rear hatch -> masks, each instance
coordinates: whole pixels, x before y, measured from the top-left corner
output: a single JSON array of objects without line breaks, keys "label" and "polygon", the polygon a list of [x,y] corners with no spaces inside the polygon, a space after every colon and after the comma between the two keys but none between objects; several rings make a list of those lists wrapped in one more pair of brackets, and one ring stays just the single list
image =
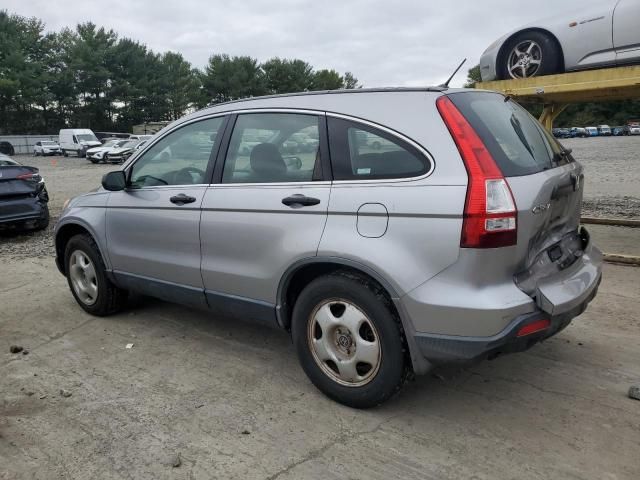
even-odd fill
[{"label": "rear hatch", "polygon": [[517,245],[504,248],[504,268],[509,269],[518,287],[537,300],[538,306],[549,313],[560,314],[576,306],[576,301],[581,300],[599,279],[599,251],[592,249],[587,231],[579,228],[584,181],[583,166],[574,160],[571,154],[524,109],[509,98],[493,92],[459,92],[448,96],[479,136],[508,183],[517,211]]}]

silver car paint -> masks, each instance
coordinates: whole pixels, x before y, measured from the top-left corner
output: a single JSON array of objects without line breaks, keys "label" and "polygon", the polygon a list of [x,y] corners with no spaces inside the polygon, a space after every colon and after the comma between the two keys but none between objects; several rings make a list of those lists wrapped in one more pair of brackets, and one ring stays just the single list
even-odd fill
[{"label": "silver car paint", "polygon": [[[551,33],[560,43],[563,53],[565,68],[568,71],[607,65],[614,65],[616,61],[625,62],[640,60],[640,31],[637,27],[640,20],[640,3],[635,0],[607,0],[584,6],[576,10],[533,22],[513,30],[494,42],[481,56],[480,66],[483,82],[497,79],[497,61],[502,48],[509,39],[519,32],[530,29],[538,29]],[[578,23],[575,27],[569,27],[572,22]]]},{"label": "silver car paint", "polygon": [[[122,168],[127,169],[159,140],[184,123],[226,113],[263,109],[302,109],[347,117],[381,125],[418,146],[435,164],[431,172],[416,179],[279,184],[160,187],[109,193],[102,190],[76,198],[62,216],[56,231],[73,222],[83,225],[95,236],[109,270],[210,292],[228,299],[250,299],[267,309],[279,304],[278,291],[284,273],[300,263],[325,259],[361,266],[390,288],[407,332],[487,337],[495,334],[517,316],[534,310],[537,303],[514,284],[513,273],[526,266],[545,245],[569,228],[545,231],[551,221],[549,216],[532,217],[530,209],[552,194],[553,187],[579,167],[574,164],[525,177],[509,178],[519,211],[519,237],[517,246],[492,250],[462,250],[459,245],[467,181],[466,170],[455,145],[434,104],[441,93],[420,91],[385,91],[288,96],[233,102],[196,112],[163,129],[145,148],[131,157]],[[562,295],[572,291],[574,300],[587,297],[597,281],[590,276],[581,286],[575,280],[595,271],[580,262],[570,278],[551,278],[546,288]],[[280,203],[283,197],[300,192],[322,199],[319,205],[295,213]],[[178,189],[197,197],[203,209],[175,207],[167,199]],[[375,235],[363,235],[358,224],[363,223]],[[592,261],[599,276],[597,250]],[[539,237],[537,229],[550,234]]]}]

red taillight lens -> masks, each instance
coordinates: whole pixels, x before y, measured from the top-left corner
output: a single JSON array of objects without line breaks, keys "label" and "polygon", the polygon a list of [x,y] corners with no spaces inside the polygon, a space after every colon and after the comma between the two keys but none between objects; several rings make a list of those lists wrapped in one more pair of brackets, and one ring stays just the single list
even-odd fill
[{"label": "red taillight lens", "polygon": [[25,173],[27,174],[22,174],[17,176],[16,178],[20,180],[35,180],[39,178],[39,174],[35,173]]},{"label": "red taillight lens", "polygon": [[461,247],[470,248],[493,248],[513,245],[517,244],[517,212],[512,193],[501,171],[481,139],[470,124],[449,98],[442,96],[436,102],[439,111],[453,138],[464,162],[468,175],[468,183],[461,240]]},{"label": "red taillight lens", "polygon": [[524,326],[517,332],[517,337],[520,337],[528,335],[539,332],[546,329],[550,327],[550,320],[546,319],[542,319]]}]

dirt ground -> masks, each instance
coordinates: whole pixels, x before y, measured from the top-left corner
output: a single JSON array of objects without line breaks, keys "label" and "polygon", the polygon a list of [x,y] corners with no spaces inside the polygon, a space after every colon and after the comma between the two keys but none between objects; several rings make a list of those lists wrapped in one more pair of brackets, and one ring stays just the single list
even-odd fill
[{"label": "dirt ground", "polygon": [[[0,237],[0,479],[98,478],[103,479],[277,479],[392,479],[640,479],[640,402],[626,397],[630,385],[640,383],[640,317],[637,312],[640,293],[640,268],[606,265],[600,292],[588,310],[559,335],[525,353],[507,356],[441,377],[419,377],[387,404],[369,411],[352,410],[328,400],[313,387],[299,367],[289,338],[282,332],[233,321],[151,299],[134,297],[127,311],[109,318],[93,318],[75,304],[64,279],[54,267],[50,232]],[[40,166],[50,191],[52,216],[57,217],[65,198],[98,186],[100,175],[114,167],[92,165],[81,159],[28,159],[24,162]],[[638,244],[638,229],[610,229],[591,226],[597,241],[613,248],[634,250]],[[617,203],[622,197],[588,193],[586,198]],[[12,343],[25,347],[28,355],[8,353]],[[638,201],[640,192],[637,181],[627,198]]]}]

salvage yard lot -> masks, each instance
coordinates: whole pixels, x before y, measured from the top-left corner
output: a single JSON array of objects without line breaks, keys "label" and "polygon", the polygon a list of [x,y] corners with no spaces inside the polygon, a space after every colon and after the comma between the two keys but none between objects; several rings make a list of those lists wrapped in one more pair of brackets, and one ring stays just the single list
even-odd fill
[{"label": "salvage yard lot", "polygon": [[[606,265],[600,292],[585,314],[577,318],[564,332],[527,352],[502,358],[441,376],[420,377],[379,409],[355,411],[328,400],[313,387],[299,367],[289,338],[282,332],[232,321],[151,299],[135,297],[126,311],[110,318],[92,318],[77,306],[53,262],[50,228],[48,232],[0,237],[0,479],[27,478],[156,478],[329,479],[520,478],[640,479],[640,403],[625,396],[630,385],[640,383],[639,268]],[[102,174],[115,167],[90,164],[82,158],[22,158],[18,160],[41,167],[51,195],[52,218],[57,218],[65,198],[96,187]],[[8,353],[10,344],[23,345],[28,355]],[[637,243],[637,230],[626,237]],[[591,189],[600,198],[601,190]]]}]

